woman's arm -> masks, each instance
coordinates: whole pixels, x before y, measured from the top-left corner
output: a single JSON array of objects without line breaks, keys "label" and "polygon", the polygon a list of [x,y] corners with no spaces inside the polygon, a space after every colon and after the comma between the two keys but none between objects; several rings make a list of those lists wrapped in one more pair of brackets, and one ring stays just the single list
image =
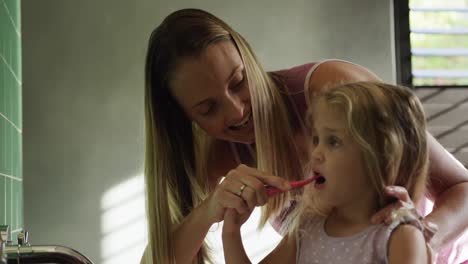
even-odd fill
[{"label": "woman's arm", "polygon": [[428,250],[426,246],[425,240],[421,231],[415,227],[411,225],[401,225],[394,230],[389,240],[388,249],[388,253],[387,255],[389,264],[423,264],[430,263],[428,256]]},{"label": "woman's arm", "polygon": [[[213,223],[223,220],[224,205],[232,207],[237,203],[237,210],[246,210],[246,207],[241,204],[241,199],[224,191],[226,186],[218,186],[219,180],[231,170],[236,168],[237,164],[229,147],[228,143],[221,141],[214,141],[209,150],[209,157],[207,171],[208,169],[208,178],[210,189],[214,190],[206,200],[192,211],[179,225],[175,227],[173,231],[174,240],[174,252],[176,259],[176,263],[192,263],[192,261],[199,251],[209,229]],[[221,199],[225,201],[222,203],[216,203]]]},{"label": "woman's arm", "polygon": [[[434,207],[431,213],[425,217],[424,221],[430,226],[435,223],[437,231],[430,240],[431,247],[437,252],[449,242],[453,240],[465,232],[468,226],[468,217],[467,213],[468,207],[468,171],[449,153],[430,135],[428,135],[429,154],[430,164],[430,185],[428,191],[430,198],[435,200]],[[407,192],[404,188],[395,185],[394,188],[387,188],[388,195],[396,197],[400,202],[388,206],[374,215],[372,221],[378,223],[384,221],[391,222],[391,211],[401,206],[407,206],[412,203]]]},{"label": "woman's arm", "polygon": [[468,172],[451,154],[446,151],[437,140],[430,135],[428,137],[430,161],[430,194],[435,198],[434,209],[425,219],[438,225],[438,231],[430,242],[433,249],[438,250],[445,244],[455,238],[468,228]]},{"label": "woman's arm", "polygon": [[[439,250],[443,245],[457,237],[460,234],[468,227],[468,219],[467,215],[468,209],[468,171],[429,134],[428,141],[430,156],[430,181],[429,192],[435,200],[434,209],[425,219],[437,225],[439,230],[430,241],[431,245],[434,250]],[[311,77],[309,85],[309,94],[319,93],[338,85],[355,81],[381,81],[378,77],[361,67],[346,62],[330,61],[324,63],[318,67]],[[388,209],[379,214],[375,219],[378,223],[389,214]],[[402,197],[403,193],[394,197]]]},{"label": "woman's arm", "polygon": [[199,207],[195,208],[172,232],[174,239],[174,254],[176,259],[176,263],[192,263],[193,258],[197,255],[209,229],[214,221],[207,217],[207,213],[209,210],[207,207],[207,203],[202,203]]},{"label": "woman's arm", "polygon": [[[175,227],[172,233],[174,237],[173,246],[176,263],[193,263],[193,260],[200,249],[203,241],[212,223],[204,212],[207,211],[206,206],[202,204],[201,206],[194,209],[179,225]],[[155,263],[155,261],[151,260],[151,255],[147,246],[140,261],[140,264],[146,264]]]}]

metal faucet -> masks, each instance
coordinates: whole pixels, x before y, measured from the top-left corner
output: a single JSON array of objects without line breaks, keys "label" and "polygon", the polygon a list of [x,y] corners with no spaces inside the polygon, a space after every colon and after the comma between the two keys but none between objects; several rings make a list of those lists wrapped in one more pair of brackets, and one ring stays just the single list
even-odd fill
[{"label": "metal faucet", "polygon": [[[87,257],[75,250],[68,247],[56,245],[30,245],[28,242],[28,231],[21,231],[18,235],[18,244],[16,245],[11,244],[11,242],[7,243],[2,241],[8,241],[9,235],[8,230],[8,226],[0,226],[1,235],[1,241],[2,245],[0,249],[0,264],[21,264],[34,263],[38,264],[42,263],[53,264],[94,264]],[[7,236],[4,240],[4,230]]]},{"label": "metal faucet", "polygon": [[6,264],[6,257],[5,248],[7,244],[9,241],[10,234],[9,231],[9,226],[7,225],[0,225],[0,264]]}]

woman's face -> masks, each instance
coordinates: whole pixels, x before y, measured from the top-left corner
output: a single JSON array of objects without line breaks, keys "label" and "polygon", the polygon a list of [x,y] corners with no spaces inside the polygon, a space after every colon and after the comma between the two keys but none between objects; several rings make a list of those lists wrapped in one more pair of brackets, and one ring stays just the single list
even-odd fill
[{"label": "woman's face", "polygon": [[237,50],[231,41],[222,41],[209,45],[199,56],[183,58],[177,65],[170,81],[171,92],[189,118],[195,122],[210,135],[218,139],[252,144],[255,140],[249,89],[243,62]]}]

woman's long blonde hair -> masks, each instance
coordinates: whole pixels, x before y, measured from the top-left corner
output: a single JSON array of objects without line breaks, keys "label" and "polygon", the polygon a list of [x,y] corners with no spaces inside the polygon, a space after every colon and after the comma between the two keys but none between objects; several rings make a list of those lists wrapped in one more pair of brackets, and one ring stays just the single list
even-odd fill
[{"label": "woman's long blonde hair", "polygon": [[[232,41],[237,48],[244,63],[250,91],[254,120],[258,169],[290,179],[301,178],[302,171],[296,157],[296,149],[293,143],[288,109],[285,104],[282,94],[278,88],[279,82],[263,70],[246,41],[223,21],[205,11],[194,9],[183,9],[170,14],[151,34],[146,60],[145,79],[145,120],[146,132],[145,177],[149,240],[147,255],[152,263],[174,263],[173,239],[171,235],[172,229],[176,225],[207,197],[209,190],[207,175],[208,145],[212,140],[189,119],[171,95],[169,89],[169,82],[176,66],[182,59],[200,54],[207,46],[222,41]],[[272,213],[278,210],[287,197],[279,196],[269,203],[263,213],[263,224]],[[205,243],[198,254],[197,264],[209,259]]]},{"label": "woman's long blonde hair", "polygon": [[[394,201],[385,195],[384,188],[390,185],[404,186],[412,200],[417,203],[425,192],[427,182],[429,156],[428,149],[425,117],[422,106],[418,98],[407,88],[383,83],[371,82],[357,82],[339,86],[331,89],[327,92],[314,98],[310,98],[311,104],[308,110],[307,117],[308,126],[311,127],[313,121],[312,117],[315,105],[320,101],[331,107],[336,107],[345,114],[346,126],[352,138],[360,147],[365,172],[372,185],[368,186],[375,191],[379,209]],[[312,202],[304,201],[303,206],[299,207],[295,213],[296,220],[292,222],[291,233],[297,234],[300,223],[315,214],[323,215],[323,212],[317,211]]]}]

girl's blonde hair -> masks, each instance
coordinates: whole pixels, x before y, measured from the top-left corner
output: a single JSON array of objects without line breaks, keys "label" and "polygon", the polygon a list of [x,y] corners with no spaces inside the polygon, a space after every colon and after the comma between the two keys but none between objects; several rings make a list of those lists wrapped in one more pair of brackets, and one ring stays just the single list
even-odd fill
[{"label": "girl's blonde hair", "polygon": [[[237,48],[244,63],[250,92],[254,120],[258,169],[290,179],[301,178],[302,171],[297,159],[291,158],[296,156],[296,149],[291,137],[290,114],[280,91],[277,76],[270,75],[263,70],[247,42],[236,32],[223,21],[207,12],[196,9],[183,9],[170,14],[151,34],[146,60],[145,79],[145,123],[146,129],[145,178],[146,189],[149,242],[147,250],[148,262],[163,263],[174,263],[173,239],[171,235],[172,229],[176,225],[207,197],[209,189],[207,174],[209,144],[214,141],[189,119],[170,93],[169,84],[177,64],[185,58],[200,55],[209,45],[223,41],[232,41]],[[277,211],[288,197],[284,195],[271,200],[263,212],[262,223],[266,222],[271,213]],[[197,264],[209,259],[205,243],[198,254]]]},{"label": "girl's blonde hair", "polygon": [[383,83],[367,82],[358,82],[345,85],[332,89],[324,95],[314,99],[312,101],[323,100],[327,105],[340,107],[344,112],[347,122],[348,129],[353,139],[357,142],[361,149],[361,156],[364,161],[365,171],[371,181],[372,185],[378,196],[379,209],[391,202],[385,197],[384,186],[395,185],[405,187],[413,201],[417,202],[425,192],[428,166],[428,151],[425,115],[419,99],[407,88]]},{"label": "girl's blonde hair", "polygon": [[[417,203],[423,195],[426,189],[429,159],[425,117],[423,108],[418,98],[407,88],[383,83],[369,82],[357,82],[339,86],[331,89],[322,95],[310,99],[311,103],[307,113],[307,122],[309,127],[311,126],[314,107],[319,101],[330,107],[337,107],[344,113],[347,128],[351,136],[360,147],[365,172],[370,180],[371,188],[375,191],[379,209],[394,201],[385,196],[384,187],[391,185],[396,185],[405,187],[413,201]],[[306,214],[308,218],[314,214],[309,208],[299,207],[295,216]],[[291,232],[296,232],[301,220],[294,222]]]}]

